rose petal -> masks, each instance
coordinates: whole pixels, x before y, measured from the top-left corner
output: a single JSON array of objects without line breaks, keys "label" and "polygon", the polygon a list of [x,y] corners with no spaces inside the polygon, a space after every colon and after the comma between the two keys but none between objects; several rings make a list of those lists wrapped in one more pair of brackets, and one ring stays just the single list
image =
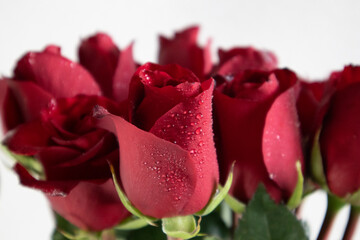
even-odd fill
[{"label": "rose petal", "polygon": [[105,96],[112,97],[113,95],[113,79],[114,75],[119,63],[118,62],[120,54],[120,50],[118,48],[114,43],[111,38],[111,37],[104,33],[98,33],[82,41],[78,52],[79,56],[79,60],[82,65],[88,70],[89,70],[96,80],[101,88]]},{"label": "rose petal", "polygon": [[277,61],[276,57],[272,52],[266,51],[261,51],[251,47],[246,48],[233,48],[227,51],[219,49],[218,53],[220,61],[216,71],[215,72],[223,76],[230,75],[235,75],[245,70],[249,70],[249,69],[253,70],[270,71],[277,67]]},{"label": "rose petal", "polygon": [[217,160],[213,139],[212,120],[212,95],[214,84],[212,79],[202,83],[203,92],[195,97],[187,98],[167,112],[156,121],[150,132],[163,139],[175,143],[190,153],[195,164],[196,170],[197,184],[192,198],[183,210],[190,212],[196,212],[200,210],[206,205],[218,183],[219,175]]},{"label": "rose petal", "polygon": [[19,112],[19,107],[15,97],[13,93],[9,87],[8,83],[6,79],[0,79],[0,108],[1,122],[0,126],[2,127],[4,133],[6,133],[10,130],[14,128],[18,125],[23,121],[23,117],[20,111]]},{"label": "rose petal", "polygon": [[119,102],[128,99],[130,81],[136,69],[136,65],[133,58],[132,47],[133,49],[133,44],[130,44],[128,47],[121,52],[113,79],[112,93],[113,99]]},{"label": "rose petal", "polygon": [[78,64],[71,61],[57,54],[47,51],[37,53],[35,52],[30,52],[20,59],[15,69],[15,78],[21,80],[31,80],[50,94],[57,98],[62,97],[71,97],[80,94],[97,95],[101,95],[101,92],[96,82],[88,72]]},{"label": "rose petal", "polygon": [[39,121],[34,121],[20,125],[16,128],[8,133],[3,143],[10,149],[13,153],[18,154],[31,156],[35,154],[42,148],[48,145],[50,138],[48,134],[44,129],[43,124]]},{"label": "rose petal", "polygon": [[[76,151],[69,149],[57,147],[50,147],[45,149],[35,156],[43,163],[45,169],[45,173],[48,180],[55,181],[80,181],[96,179],[110,178],[109,166],[107,161],[113,162],[115,159],[118,160],[118,152],[104,156],[91,156],[94,152],[86,154],[87,156],[78,155]],[[46,162],[51,159],[49,158],[54,158],[51,163]],[[61,157],[67,157],[67,161],[65,161]],[[61,160],[65,163],[61,165]],[[61,156],[60,158],[57,155]]]},{"label": "rose petal", "polygon": [[46,109],[53,98],[53,96],[44,90],[34,83],[29,81],[21,81],[9,80],[8,83],[13,92],[15,96],[26,121],[31,121],[35,120],[40,117],[41,110]]},{"label": "rose petal", "polygon": [[110,228],[117,224],[130,215],[121,203],[113,185],[112,179],[96,181],[81,181],[65,198],[59,197],[48,197],[54,210],[69,221],[79,227],[83,229],[95,231],[100,231],[104,229]]},{"label": "rose petal", "polygon": [[52,139],[56,144],[60,145],[74,148],[85,151],[97,144],[98,144],[100,139],[104,136],[105,133],[104,130],[96,130],[80,136],[74,139],[69,140],[56,137],[52,137]]},{"label": "rose petal", "polygon": [[176,33],[174,39],[168,39],[162,36],[159,37],[160,45],[159,55],[158,60],[159,64],[163,65],[167,64],[171,64],[175,63],[189,69],[197,75],[198,77],[203,78],[210,71],[212,64],[211,65],[210,45],[211,41],[209,41],[204,49],[200,47],[196,44],[199,28],[200,27],[195,26]]},{"label": "rose petal", "polygon": [[28,187],[37,189],[51,196],[58,196],[63,197],[67,195],[78,183],[77,181],[46,181],[38,180],[31,176],[27,170],[19,164],[14,165],[14,169],[18,175],[20,179],[21,184]]},{"label": "rose petal", "polygon": [[283,191],[285,191],[286,198],[290,197],[294,190],[298,179],[296,166],[296,162],[300,161],[304,170],[304,165],[299,127],[300,127],[296,110],[296,98],[294,88],[289,88],[288,90],[280,94],[273,103],[267,114],[264,127],[264,131],[262,139],[262,149],[264,162],[271,179],[275,181]]},{"label": "rose petal", "polygon": [[[150,133],[140,130],[120,117],[109,114],[98,120],[100,126],[114,133],[118,138],[120,150],[120,176],[127,196],[134,206],[140,210],[143,214],[158,218],[177,216],[191,214],[183,210],[194,193],[194,190],[197,183],[195,164],[189,153],[177,145],[161,139]],[[95,116],[100,117],[104,112],[98,109]]]}]

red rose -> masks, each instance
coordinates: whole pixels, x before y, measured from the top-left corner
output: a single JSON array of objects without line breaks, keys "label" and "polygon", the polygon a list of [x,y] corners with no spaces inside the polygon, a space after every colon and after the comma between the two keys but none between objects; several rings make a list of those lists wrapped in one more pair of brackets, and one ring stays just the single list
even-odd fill
[{"label": "red rose", "polygon": [[212,67],[210,47],[211,41],[208,41],[207,45],[203,49],[197,45],[197,38],[199,30],[199,27],[195,26],[176,33],[174,39],[168,39],[164,36],[160,36],[160,47],[158,59],[159,64],[163,65],[168,64],[173,64],[175,63],[189,69],[194,73],[201,79],[205,78],[210,71]]},{"label": "red rose", "polygon": [[121,110],[118,105],[103,97],[91,96],[79,96],[72,98],[65,98],[52,101],[49,107],[41,110],[41,118],[22,124],[8,135],[4,142],[13,153],[33,156],[40,162],[44,170],[44,179],[38,180],[31,176],[23,166],[17,164],[15,168],[23,185],[39,189],[48,194],[47,196],[51,203],[53,209],[69,221],[81,228],[92,230],[100,230],[108,228],[118,223],[129,215],[119,199],[113,185],[107,160],[116,165],[118,161],[118,149],[116,140],[113,135],[105,130],[96,127],[92,117],[92,110],[95,105],[103,106],[111,112],[121,115]]},{"label": "red rose", "polygon": [[294,191],[298,177],[296,166],[297,161],[303,162],[302,151],[299,130],[299,125],[296,110],[296,92],[297,78],[295,74],[288,70],[261,71],[251,70],[245,70],[234,76],[231,81],[224,81],[214,92],[214,102],[215,136],[220,169],[220,176],[223,183],[232,164],[235,160],[234,178],[230,193],[241,201],[248,202],[252,197],[259,183],[263,183],[274,200],[288,199]]},{"label": "red rose", "polygon": [[122,104],[116,104],[105,98],[99,96],[103,94],[94,78],[80,65],[61,56],[59,47],[50,46],[41,52],[30,52],[20,59],[15,69],[15,73],[13,78],[0,81],[0,92],[5,94],[0,95],[0,109],[5,132],[8,132],[5,143],[13,153],[24,155],[33,156],[40,162],[44,169],[45,175],[43,179],[35,179],[19,163],[15,168],[19,175],[23,184],[40,189],[47,194],[54,210],[71,222],[82,228],[93,230],[101,230],[112,226],[125,218],[128,214],[122,205],[112,184],[107,160],[118,161],[118,153],[116,139],[105,130],[96,128],[90,118],[94,105],[100,105],[107,108],[111,112],[124,116],[128,114],[122,110]]},{"label": "red rose", "polygon": [[133,59],[132,52],[132,44],[122,51],[115,45],[110,37],[103,33],[99,33],[82,41],[79,50],[79,59],[81,64],[92,73],[102,90],[104,96],[120,101],[127,99],[128,93],[128,86],[132,76],[136,69],[136,65]]},{"label": "red rose", "polygon": [[342,72],[333,73],[329,81],[337,81],[336,91],[332,96],[329,103],[329,107],[324,118],[319,140],[321,153],[324,165],[326,182],[331,192],[340,197],[345,197],[349,194],[354,193],[360,189],[360,176],[359,178],[360,166],[359,161],[360,151],[359,147],[360,141],[360,129],[359,125],[360,119],[360,66],[346,66]]},{"label": "red rose", "polygon": [[15,76],[11,79],[2,79],[0,87],[0,92],[4,92],[0,97],[0,108],[2,112],[2,118],[5,132],[15,127],[20,123],[34,120],[39,117],[39,114],[42,108],[47,107],[52,98],[72,97],[78,94],[101,95],[101,92],[97,84],[90,74],[82,67],[78,64],[71,61],[61,56],[59,48],[54,46],[48,46],[43,52],[30,52],[20,59],[15,69]]},{"label": "red rose", "polygon": [[159,218],[178,216],[193,214],[206,206],[218,183],[218,168],[213,140],[211,103],[213,88],[213,80],[208,80],[201,83],[197,77],[190,71],[175,64],[162,66],[148,63],[138,69],[132,79],[130,89],[131,123],[113,115],[98,110],[99,124],[105,128],[114,132],[118,139],[120,148],[120,177],[127,196],[134,206],[146,215]]}]

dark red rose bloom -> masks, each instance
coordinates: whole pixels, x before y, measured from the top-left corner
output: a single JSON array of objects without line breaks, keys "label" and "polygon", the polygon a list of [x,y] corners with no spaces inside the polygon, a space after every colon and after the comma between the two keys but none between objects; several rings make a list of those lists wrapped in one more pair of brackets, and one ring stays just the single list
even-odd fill
[{"label": "dark red rose bloom", "polygon": [[329,81],[337,81],[336,91],[332,96],[329,103],[329,107],[324,118],[320,136],[320,147],[324,165],[327,184],[331,192],[340,197],[344,197],[355,192],[360,189],[360,163],[359,159],[360,153],[360,129],[359,125],[360,119],[360,66],[346,66],[343,71],[333,73]]},{"label": "dark red rose bloom", "polygon": [[136,65],[132,55],[132,44],[121,52],[109,36],[103,33],[99,33],[82,41],[79,50],[79,58],[80,62],[85,68],[89,70],[94,77],[101,88],[104,96],[106,96],[117,101],[121,101],[127,99],[129,82],[136,69]]},{"label": "dark red rose bloom", "polygon": [[197,43],[197,38],[199,30],[199,27],[195,26],[176,33],[174,39],[169,39],[163,36],[160,36],[160,47],[158,59],[159,64],[163,65],[168,64],[173,64],[175,63],[189,69],[199,77],[199,78],[203,79],[210,71],[212,67],[210,47],[210,40],[204,48],[199,47]]},{"label": "dark red rose bloom", "polygon": [[39,117],[39,114],[42,108],[47,107],[52,98],[73,97],[79,94],[98,95],[102,94],[96,82],[88,72],[81,66],[61,56],[59,48],[54,46],[48,46],[43,52],[30,52],[20,59],[15,69],[14,77],[10,79],[2,79],[0,82],[0,92],[5,93],[0,95],[0,107],[2,115],[3,128],[6,132],[23,122],[31,121]]},{"label": "dark red rose bloom", "polygon": [[29,174],[25,168],[18,164],[15,168],[23,185],[39,189],[46,193],[54,210],[78,227],[90,230],[101,230],[114,226],[129,215],[119,199],[112,182],[109,170],[108,161],[118,165],[118,145],[114,136],[107,131],[96,127],[92,117],[92,109],[98,105],[104,107],[114,114],[121,115],[123,111],[119,105],[103,97],[81,95],[73,98],[61,98],[57,100],[52,100],[48,107],[41,110],[39,118],[20,125],[8,134],[4,143],[13,153],[18,154],[33,156],[40,162],[44,170],[44,179],[36,179]]},{"label": "dark red rose bloom", "polygon": [[252,70],[269,71],[277,68],[277,60],[276,55],[269,51],[264,51],[258,50],[252,47],[237,47],[227,50],[219,49],[218,53],[219,57],[219,64],[214,68],[214,73],[224,76],[234,76],[240,73],[245,70]]},{"label": "dark red rose bloom", "polygon": [[223,184],[233,162],[235,161],[234,178],[230,193],[238,199],[247,203],[252,197],[259,183],[263,183],[274,200],[288,199],[294,191],[298,178],[296,167],[297,160],[303,163],[302,150],[299,129],[299,124],[296,109],[297,86],[298,82],[297,76],[287,69],[268,71],[245,70],[234,76],[231,81],[224,81],[214,92],[214,102],[215,136],[220,169],[221,180]]},{"label": "dark red rose bloom", "polygon": [[164,66],[148,63],[138,68],[132,79],[130,87],[129,100],[131,107],[131,123],[113,115],[98,111],[99,125],[115,133],[118,139],[120,148],[120,177],[127,196],[134,206],[140,210],[143,214],[158,218],[170,217],[193,214],[206,206],[218,183],[218,167],[213,139],[212,124],[212,109],[211,104],[213,88],[213,79],[202,82],[190,71],[175,64]]}]

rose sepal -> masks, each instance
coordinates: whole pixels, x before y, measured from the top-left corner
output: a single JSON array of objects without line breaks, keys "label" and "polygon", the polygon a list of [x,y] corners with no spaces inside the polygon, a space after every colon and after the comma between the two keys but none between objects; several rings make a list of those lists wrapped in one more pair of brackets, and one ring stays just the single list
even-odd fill
[{"label": "rose sepal", "polygon": [[134,215],[135,216],[143,220],[148,224],[153,226],[157,226],[156,225],[154,222],[158,219],[147,216],[146,216],[139,211],[135,206],[134,207],[121,188],[116,176],[115,171],[113,165],[109,162],[110,169],[115,187],[119,197],[122,203],[128,211]]},{"label": "rose sepal", "polygon": [[219,183],[217,189],[208,203],[204,208],[195,214],[195,215],[200,216],[204,216],[210,214],[216,207],[220,205],[220,204],[226,197],[227,196],[232,184],[233,178],[233,174],[235,162],[232,165],[232,166],[227,179],[223,188]]},{"label": "rose sepal", "polygon": [[189,215],[187,216],[180,216],[169,218],[163,218],[162,221],[162,229],[164,233],[168,236],[175,238],[186,239],[192,238],[198,235],[200,228],[201,217],[199,218],[197,222],[196,221],[194,216],[193,215]]},{"label": "rose sepal", "polygon": [[246,204],[245,204],[229,194],[225,197],[225,201],[230,208],[236,213],[238,214],[242,214],[245,210],[246,206]]},{"label": "rose sepal", "polygon": [[298,175],[298,180],[296,184],[295,188],[292,194],[287,203],[287,207],[291,210],[296,208],[297,207],[298,207],[301,202],[303,196],[304,182],[304,177],[302,173],[301,162],[299,161],[296,162],[296,167]]},{"label": "rose sepal", "polygon": [[312,178],[314,179],[317,184],[318,184],[324,189],[329,192],[329,188],[328,188],[324,170],[324,168],[321,154],[320,147],[319,139],[321,131],[321,127],[316,134],[314,138],[314,141],[311,153],[311,157],[310,162],[311,167],[310,169]]},{"label": "rose sepal", "polygon": [[133,230],[142,228],[148,225],[149,224],[148,221],[143,218],[139,218],[135,216],[130,216],[130,217],[126,219],[119,224],[114,227],[114,229],[119,230]]},{"label": "rose sepal", "polygon": [[29,156],[21,155],[12,153],[5,145],[0,144],[0,150],[10,156],[13,161],[10,165],[14,165],[14,163],[18,163],[20,164],[27,169],[32,176],[38,179],[45,179],[43,166],[41,164],[36,158]]}]

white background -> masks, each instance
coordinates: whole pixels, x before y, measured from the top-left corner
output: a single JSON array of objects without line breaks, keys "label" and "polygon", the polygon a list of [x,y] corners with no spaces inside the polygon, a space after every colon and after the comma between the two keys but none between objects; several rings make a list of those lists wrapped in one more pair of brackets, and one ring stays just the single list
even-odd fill
[{"label": "white background", "polygon": [[[76,53],[80,40],[98,31],[108,32],[122,49],[135,39],[134,58],[140,62],[155,61],[158,47],[157,37],[159,33],[171,36],[174,31],[195,24],[201,24],[200,43],[204,44],[210,36],[213,40],[213,52],[215,56],[217,47],[229,48],[233,46],[244,46],[249,45],[274,51],[279,58],[281,67],[289,67],[303,77],[310,79],[324,79],[331,71],[340,69],[348,63],[360,64],[360,1],[334,1],[330,0],[282,1],[255,0],[251,1],[230,0],[226,1],[204,0],[184,0],[174,1],[168,0],[154,1],[94,1],[86,0],[38,1],[14,0],[10,1],[0,0],[0,75],[10,76],[16,60],[28,50],[40,50],[47,44],[53,43],[62,47],[62,54],[76,61]],[[40,193],[19,186],[17,177],[0,162],[0,239],[48,239],[54,225],[46,202]],[[324,193],[316,193],[307,200],[303,210],[304,219],[310,222],[310,235],[313,240],[317,234],[326,205]],[[340,239],[348,210],[343,209],[331,239]]]}]

